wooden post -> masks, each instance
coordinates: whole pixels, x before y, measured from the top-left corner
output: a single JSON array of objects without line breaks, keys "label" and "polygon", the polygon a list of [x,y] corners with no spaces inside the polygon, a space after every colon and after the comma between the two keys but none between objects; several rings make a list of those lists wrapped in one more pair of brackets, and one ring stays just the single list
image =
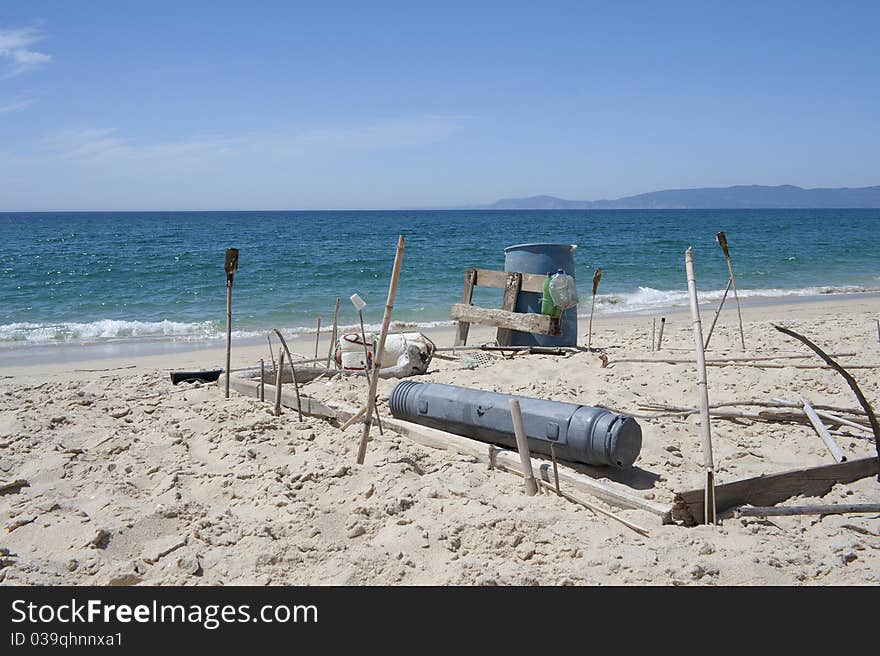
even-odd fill
[{"label": "wooden post", "polygon": [[728,244],[725,233],[721,231],[716,234],[716,238],[725,256],[729,271],[730,279],[733,288],[737,309],[741,338],[742,350],[746,349],[744,338],[744,332],[741,313],[740,303],[738,298],[738,294],[732,267]]},{"label": "wooden post", "polygon": [[271,340],[271,334],[267,334],[267,340],[269,349],[269,353],[272,364],[272,372],[274,377],[276,370],[277,372],[277,367],[272,345]]},{"label": "wooden post", "polygon": [[[370,352],[366,341],[364,324],[362,311],[366,304],[358,294],[355,293],[351,295],[350,300],[357,310],[361,329],[361,335],[364,352],[364,371],[368,389],[371,384],[371,371],[370,373],[371,363]],[[377,409],[374,408],[378,427],[381,435],[383,432],[382,422]],[[375,358],[375,348],[373,357]]]},{"label": "wooden post", "polygon": [[595,300],[598,288],[602,275],[602,268],[598,266],[594,272],[592,290],[592,298],[588,332],[588,341],[587,348],[590,349],[591,344],[592,326],[595,304]]},{"label": "wooden post", "polygon": [[813,427],[825,444],[835,461],[839,463],[847,460],[845,455],[837,444],[820,418],[808,400],[802,395],[800,399],[803,405],[803,409]]},{"label": "wooden post", "polygon": [[227,281],[226,310],[226,326],[227,330],[226,349],[225,384],[225,398],[230,398],[230,387],[229,387],[231,363],[232,301],[232,294],[233,280],[238,267],[239,254],[239,250],[234,248],[226,249],[224,267],[226,274]]},{"label": "wooden post", "polygon": [[708,350],[709,343],[717,321],[730,289],[732,284],[733,279],[729,277],[728,283],[718,307],[716,311],[705,341],[704,349]]},{"label": "wooden post", "polygon": [[514,398],[510,398],[509,403],[516,441],[517,447],[519,453],[525,484],[525,491],[528,496],[533,496],[538,492],[538,487],[532,470],[530,453],[522,417],[519,401]]},{"label": "wooden post", "polygon": [[327,359],[326,368],[330,369],[330,364],[334,354],[335,346],[338,340],[338,316],[340,304],[340,299],[338,296],[336,300],[331,336]]},{"label": "wooden post", "polygon": [[282,376],[284,357],[285,353],[283,348],[279,348],[279,352],[278,361],[279,365],[276,372],[275,387],[274,410],[274,416],[281,416],[281,403],[282,381]]},{"label": "wooden post", "polygon": [[661,350],[662,340],[666,321],[665,317],[661,317],[660,326],[657,343],[657,351]]},{"label": "wooden post", "polygon": [[[522,273],[511,272],[506,275],[505,289],[501,309],[507,311],[514,312],[522,284]],[[496,334],[496,341],[499,346],[505,346],[510,345],[512,334],[512,330],[508,328],[498,327]]]},{"label": "wooden post", "polygon": [[704,502],[704,520],[706,524],[716,524],[716,510],[714,486],[714,465],[711,439],[706,367],[694,269],[693,248],[687,248],[685,255],[685,260],[693,328],[693,333],[696,353],[698,374],[698,386],[701,422],[700,429],[706,473],[706,478]]},{"label": "wooden post", "polygon": [[320,331],[321,323],[321,317],[319,316],[317,317],[316,336],[315,351],[314,358],[317,359],[319,350]]},{"label": "wooden post", "polygon": [[379,370],[392,314],[402,263],[405,246],[405,238],[401,235],[399,237],[383,319],[379,342],[374,352],[373,371],[371,376],[367,402],[368,409],[365,414],[362,434],[357,456],[357,464],[363,464],[365,458],[367,445],[376,401],[376,390],[379,377]]},{"label": "wooden post", "polygon": [[[467,305],[472,304],[473,292],[477,278],[476,269],[467,269],[465,273],[465,280],[462,298],[462,304]],[[466,345],[470,322],[460,321],[458,323],[455,342],[455,346],[462,346]]]},{"label": "wooden post", "polygon": [[551,442],[550,445],[551,458],[553,469],[555,490],[558,496],[562,494],[560,488],[558,468],[554,443]]},{"label": "wooden post", "polygon": [[880,319],[876,319],[875,321],[877,326],[877,332],[878,342],[880,342]]},{"label": "wooden post", "polygon": [[265,401],[265,378],[264,361],[261,357],[260,362],[260,385],[259,399],[262,403]]}]

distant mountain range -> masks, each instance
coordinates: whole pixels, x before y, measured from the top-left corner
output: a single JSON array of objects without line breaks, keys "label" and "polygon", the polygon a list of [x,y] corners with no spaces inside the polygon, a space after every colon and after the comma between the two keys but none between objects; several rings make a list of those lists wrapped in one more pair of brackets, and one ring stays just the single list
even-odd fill
[{"label": "distant mountain range", "polygon": [[791,185],[772,186],[750,185],[741,185],[722,188],[702,188],[663,190],[610,200],[582,201],[568,200],[546,195],[518,198],[501,199],[490,205],[480,206],[478,208],[503,210],[532,209],[564,210],[569,209],[768,209],[799,208],[880,208],[880,186],[853,188],[817,188],[807,189]]}]

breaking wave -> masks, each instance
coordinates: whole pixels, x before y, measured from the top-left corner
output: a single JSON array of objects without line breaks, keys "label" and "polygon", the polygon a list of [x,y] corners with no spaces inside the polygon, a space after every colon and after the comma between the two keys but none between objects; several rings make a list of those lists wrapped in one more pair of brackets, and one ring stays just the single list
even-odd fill
[{"label": "breaking wave", "polygon": [[[621,312],[636,312],[662,308],[687,306],[689,302],[688,292],[684,290],[661,290],[648,287],[640,287],[634,293],[600,294],[596,296],[596,310],[606,313]],[[770,298],[806,297],[833,294],[842,294],[878,291],[878,288],[871,288],[854,286],[817,286],[794,289],[774,288],[752,289],[738,289],[739,299],[758,298]],[[701,303],[719,302],[724,295],[725,289],[698,292],[698,298]],[[727,295],[732,298],[732,291]],[[586,305],[581,303],[582,310]]]},{"label": "breaking wave", "polygon": [[[224,322],[206,321],[194,322],[118,320],[106,319],[90,322],[49,322],[41,323],[19,322],[0,325],[0,348],[57,344],[81,344],[128,340],[200,341],[224,339],[225,335]],[[645,312],[663,308],[686,307],[688,303],[687,290],[661,290],[649,287],[639,287],[636,292],[596,295],[596,310],[601,313]],[[777,299],[880,291],[880,287],[853,286],[818,286],[795,289],[774,288],[754,289],[738,289],[740,299],[758,298]],[[414,321],[405,318],[392,321],[391,331],[420,330],[451,326],[455,323],[447,319]],[[287,338],[295,338],[304,334],[314,334],[315,326],[280,327]],[[233,330],[233,338],[240,339],[262,337],[270,331],[266,328],[261,330]],[[724,294],[724,288],[699,293],[700,302],[717,303]],[[589,295],[583,294],[578,314],[585,316],[589,313]],[[360,331],[359,324],[346,324],[339,327],[340,332]],[[365,329],[376,334],[381,328],[381,323],[367,323]],[[331,329],[326,323],[320,330],[325,338]],[[448,308],[437,308],[437,314],[448,312]]]},{"label": "breaking wave", "polygon": [[0,325],[0,344],[7,345],[23,344],[34,345],[57,343],[82,343],[120,339],[142,338],[168,339],[209,339],[221,336],[216,324],[210,321],[198,322],[177,322],[168,320],[151,322],[106,319],[85,323],[75,322],[41,323],[22,322]]},{"label": "breaking wave", "polygon": [[[38,323],[20,322],[0,325],[0,347],[33,346],[56,344],[82,344],[113,341],[134,340],[204,341],[225,338],[224,324],[211,321],[193,322],[179,322],[167,320],[153,322],[105,319],[87,323],[77,322]],[[452,325],[452,321],[446,320],[417,322],[398,320],[391,323],[391,331],[424,329]],[[296,338],[302,334],[314,334],[315,326],[282,327],[286,338]],[[233,339],[260,337],[267,333],[270,329],[260,330],[233,330]],[[378,332],[381,328],[381,323],[364,325],[367,332]],[[346,332],[360,329],[360,325],[342,325],[338,330]],[[321,330],[322,335],[327,335],[331,327],[324,325]]]}]

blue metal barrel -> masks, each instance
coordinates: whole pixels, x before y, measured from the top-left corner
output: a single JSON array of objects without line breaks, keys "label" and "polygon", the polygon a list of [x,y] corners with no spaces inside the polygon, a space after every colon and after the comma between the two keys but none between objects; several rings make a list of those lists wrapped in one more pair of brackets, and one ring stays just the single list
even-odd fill
[{"label": "blue metal barrel", "polygon": [[[560,269],[575,278],[574,251],[577,245],[567,244],[537,243],[517,245],[505,248],[505,271],[545,275],[555,273]],[[577,306],[564,310],[562,316],[562,335],[557,337],[533,334],[516,331],[511,331],[510,345],[545,346],[552,347],[577,345]],[[521,313],[541,313],[542,294],[533,292],[520,292],[515,310]]]}]

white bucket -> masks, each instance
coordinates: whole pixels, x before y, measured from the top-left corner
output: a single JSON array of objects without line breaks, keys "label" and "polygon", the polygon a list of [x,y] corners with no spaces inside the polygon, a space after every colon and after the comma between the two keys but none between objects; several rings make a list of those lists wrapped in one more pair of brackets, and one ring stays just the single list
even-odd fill
[{"label": "white bucket", "polygon": [[341,336],[336,354],[337,362],[342,369],[353,370],[362,370],[371,365],[372,363],[374,337],[372,333],[366,333],[365,337],[370,360],[365,363],[365,352],[364,343],[359,332],[350,334],[345,334]]}]

